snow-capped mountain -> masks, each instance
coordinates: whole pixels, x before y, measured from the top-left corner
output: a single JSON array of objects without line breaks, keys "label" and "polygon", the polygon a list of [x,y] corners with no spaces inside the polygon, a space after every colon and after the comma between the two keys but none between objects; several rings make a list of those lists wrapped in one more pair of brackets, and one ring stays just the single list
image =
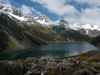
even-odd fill
[{"label": "snow-capped mountain", "polygon": [[41,15],[35,18],[38,22],[39,21],[50,22],[52,20],[50,18],[44,15]]},{"label": "snow-capped mountain", "polygon": [[88,24],[81,24],[77,23],[73,24],[68,23],[66,20],[62,19],[57,21],[53,21],[48,17],[44,15],[40,15],[40,16],[35,18],[39,23],[50,26],[53,25],[58,25],[58,26],[62,24],[63,25],[67,28],[69,28],[75,30],[83,29],[88,30],[96,30],[100,31],[100,25],[96,25]]},{"label": "snow-capped mountain", "polygon": [[32,17],[27,16],[23,15],[21,11],[16,9],[17,8],[9,7],[0,6],[0,51],[14,50],[18,49],[22,49],[34,47],[42,45],[45,45],[51,43],[53,43],[64,42],[68,40],[63,36],[62,35],[57,33],[54,31],[43,26]]},{"label": "snow-capped mountain", "polygon": [[[63,27],[64,30],[63,31],[65,30],[65,31],[73,30],[73,31],[77,31],[80,32],[82,34],[88,35],[89,37],[96,37],[97,36],[100,35],[99,31],[100,32],[100,25],[92,25],[92,24],[79,24],[79,23],[71,24],[69,23],[65,20],[64,19],[58,20],[58,21],[51,21],[51,19],[48,17],[44,15],[42,16],[37,17],[38,19],[36,19],[38,22],[44,26],[52,29],[52,28],[55,28],[55,25],[57,28],[55,30],[57,30],[58,28],[62,28]],[[47,17],[46,19],[45,17]],[[47,19],[48,21],[46,21]],[[61,29],[58,29],[61,30]],[[81,30],[83,30],[81,31]],[[42,19],[41,18],[42,18]],[[62,32],[62,31],[61,31]],[[83,31],[83,32],[82,32]]]},{"label": "snow-capped mountain", "polygon": [[11,19],[13,17],[21,21],[25,22],[29,24],[34,24],[36,22],[34,18],[33,17],[24,15],[21,11],[13,7],[5,6],[0,6],[0,12],[2,12],[6,14],[8,14],[8,15]]},{"label": "snow-capped mountain", "polygon": [[[91,37],[95,37],[99,35],[100,35],[100,25],[85,24],[81,24],[75,23],[77,24],[71,24],[65,20],[63,19],[55,21],[52,21],[48,16],[42,15],[39,16],[34,18],[35,17],[32,17],[24,15],[23,14],[21,11],[13,7],[0,6],[0,12],[2,12],[6,14],[12,19],[12,17],[16,19],[29,25],[36,24],[34,25],[38,25],[38,24],[45,27],[46,28],[48,28],[62,35],[67,38],[74,39],[72,40],[76,40],[78,39],[78,40],[82,39],[80,40],[86,39],[90,37],[93,38]],[[79,39],[77,38],[81,38]]]}]

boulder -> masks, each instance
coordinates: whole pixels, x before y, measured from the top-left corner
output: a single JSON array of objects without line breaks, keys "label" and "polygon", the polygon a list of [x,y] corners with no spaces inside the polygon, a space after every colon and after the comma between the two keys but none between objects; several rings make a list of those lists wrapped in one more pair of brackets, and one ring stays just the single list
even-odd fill
[{"label": "boulder", "polygon": [[25,59],[27,60],[25,61],[33,61],[33,62],[38,59],[34,57],[29,57]]},{"label": "boulder", "polygon": [[72,63],[68,61],[62,61],[62,64],[61,65],[65,66],[74,67],[74,63]]},{"label": "boulder", "polygon": [[66,60],[72,63],[76,63],[78,61],[77,58],[70,58],[66,59]]},{"label": "boulder", "polygon": [[74,72],[74,69],[68,66],[61,66],[59,70],[62,71],[73,72]]},{"label": "boulder", "polygon": [[55,62],[47,62],[47,69],[57,69],[58,67],[57,63]]},{"label": "boulder", "polygon": [[22,75],[26,73],[27,71],[27,70],[22,63],[18,62],[15,62],[9,65],[11,65],[13,75]]},{"label": "boulder", "polygon": [[74,72],[73,75],[94,75],[91,71],[87,70],[81,70]]},{"label": "boulder", "polygon": [[100,73],[99,73],[95,75],[100,75]]},{"label": "boulder", "polygon": [[99,63],[98,61],[97,66],[100,67],[100,62]]},{"label": "boulder", "polygon": [[50,59],[50,62],[62,62],[63,59]]},{"label": "boulder", "polygon": [[50,59],[48,58],[43,58],[45,59],[40,59],[39,61],[39,65],[45,66],[46,67],[48,61],[49,63]]},{"label": "boulder", "polygon": [[1,63],[0,61],[0,75],[12,75],[12,70],[10,64],[7,63],[2,61]]},{"label": "boulder", "polygon": [[100,73],[100,71],[97,70],[92,67],[91,68],[91,72],[95,74],[96,74]]},{"label": "boulder", "polygon": [[31,67],[31,71],[39,71],[40,72],[45,70],[46,68],[44,66],[38,65],[34,65]]},{"label": "boulder", "polygon": [[24,75],[41,75],[41,73],[37,72],[29,71]]}]

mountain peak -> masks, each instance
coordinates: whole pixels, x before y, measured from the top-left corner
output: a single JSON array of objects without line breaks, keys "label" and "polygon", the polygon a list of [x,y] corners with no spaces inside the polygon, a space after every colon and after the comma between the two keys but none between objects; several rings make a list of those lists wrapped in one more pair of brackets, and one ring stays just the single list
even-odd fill
[{"label": "mountain peak", "polygon": [[42,15],[41,15],[37,17],[36,20],[45,21],[46,22],[50,22],[51,20],[48,16]]},{"label": "mountain peak", "polygon": [[68,24],[68,22],[66,20],[62,19],[60,20],[59,21],[59,22]]},{"label": "mountain peak", "polygon": [[13,7],[5,6],[0,6],[0,10],[6,13],[8,13],[21,17],[22,16],[22,12],[19,10]]}]

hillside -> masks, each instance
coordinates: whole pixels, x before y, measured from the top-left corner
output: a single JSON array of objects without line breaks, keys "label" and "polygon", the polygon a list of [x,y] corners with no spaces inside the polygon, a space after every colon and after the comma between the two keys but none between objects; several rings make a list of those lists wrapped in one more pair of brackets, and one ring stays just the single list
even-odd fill
[{"label": "hillside", "polygon": [[21,49],[21,47],[13,41],[9,35],[2,30],[0,28],[0,53],[10,50]]},{"label": "hillside", "polygon": [[100,46],[100,35],[90,40],[89,43],[93,44],[94,45]]},{"label": "hillside", "polygon": [[[10,39],[10,41],[8,41],[4,40],[2,37],[0,41],[3,39],[3,42],[1,42],[1,44],[6,42],[6,43],[7,47],[5,46],[7,50],[11,50],[24,49],[38,46],[45,45],[52,43],[60,43],[70,41],[68,42],[73,41],[86,41],[91,38],[93,38],[99,35],[100,35],[100,25],[83,24],[83,25],[76,23],[78,24],[71,24],[65,20],[64,19],[56,20],[58,21],[53,21],[47,16],[43,15],[37,16],[39,17],[34,17],[25,15],[19,10],[13,7],[5,6],[0,6],[0,30],[5,34],[7,35],[3,37],[7,37],[5,38]],[[11,39],[14,44],[14,46],[11,44],[7,44],[7,43],[11,41]],[[4,48],[0,47],[1,51],[2,51],[2,49]],[[14,48],[8,48],[9,46]]]},{"label": "hillside", "polygon": [[[0,39],[0,51],[5,50],[3,51],[8,50],[12,50],[23,49],[37,46],[44,45],[51,43],[55,43],[67,41],[67,39],[62,36],[63,35],[58,34],[55,32],[51,30],[44,27],[38,23],[28,25],[24,22],[22,22],[13,17],[9,17],[7,14],[0,12],[0,36],[1,34]],[[4,47],[2,47],[2,46],[4,42]],[[14,42],[12,43],[9,42]]]}]

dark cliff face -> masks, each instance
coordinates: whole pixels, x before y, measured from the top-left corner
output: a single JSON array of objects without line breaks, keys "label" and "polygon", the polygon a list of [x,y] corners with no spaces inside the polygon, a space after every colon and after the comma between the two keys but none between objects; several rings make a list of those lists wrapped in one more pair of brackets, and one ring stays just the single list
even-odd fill
[{"label": "dark cliff face", "polygon": [[[33,24],[29,25],[28,25],[25,23],[18,20],[13,17],[10,18],[7,14],[1,13],[0,14],[0,30],[4,32],[3,33],[7,34],[8,36],[9,34],[10,41],[11,39],[13,43],[16,44],[13,49],[20,49],[28,48],[42,45],[45,45],[49,43],[63,42],[66,41],[66,37],[65,39],[62,35],[58,34],[55,32],[51,30],[44,27],[38,23]],[[12,50],[12,48],[7,49],[9,48],[6,49],[8,50]],[[6,40],[3,41],[7,42]],[[10,45],[11,44],[7,45],[10,46]],[[18,48],[17,47],[18,45]]]},{"label": "dark cliff face", "polygon": [[62,35],[72,41],[84,41],[89,40],[90,37],[83,33],[83,34],[78,31],[72,30],[74,29],[65,28],[65,25],[61,24],[58,26],[52,26],[51,28],[56,32]]},{"label": "dark cliff face", "polygon": [[94,45],[100,46],[100,35],[96,37],[91,39],[90,41],[89,39],[89,43],[90,43]]}]

